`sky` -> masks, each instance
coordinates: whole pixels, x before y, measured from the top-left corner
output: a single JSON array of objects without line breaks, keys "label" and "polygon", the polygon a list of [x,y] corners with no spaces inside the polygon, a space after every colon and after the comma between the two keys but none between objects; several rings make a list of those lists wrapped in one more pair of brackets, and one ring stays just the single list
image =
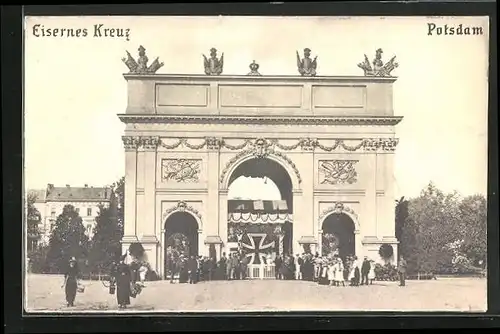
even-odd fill
[{"label": "sky", "polygon": [[[157,56],[166,64],[157,73],[203,74],[203,54],[208,55],[212,46],[225,53],[224,74],[246,74],[251,60],[256,60],[263,75],[296,75],[295,52],[310,47],[313,57],[318,55],[318,75],[345,76],[364,75],[357,65],[366,55],[372,59],[377,48],[383,48],[385,62],[396,54],[399,65],[392,73],[398,78],[394,85],[394,113],[405,118],[396,127],[396,136],[400,140],[396,151],[394,180],[396,196],[416,197],[431,180],[444,191],[457,191],[464,195],[479,193],[487,194],[487,116],[488,18],[472,17],[370,17],[69,17],[28,17],[25,22],[25,71],[24,76],[25,184],[27,188],[45,188],[47,184],[81,186],[85,184],[100,186],[111,184],[124,175],[124,151],[121,139],[125,128],[116,115],[125,112],[127,100],[127,86],[122,74],[129,71],[121,60],[128,50],[136,58],[138,45],[144,45],[151,63]],[[485,36],[428,36],[428,22],[440,26],[482,26]],[[88,37],[36,37],[32,29],[38,24],[38,35],[49,28],[88,28]],[[240,181],[231,194],[254,197],[267,192],[263,180]],[[110,28],[129,29],[129,40],[121,38],[92,37],[95,24]],[[253,194],[248,195],[248,188],[254,189]],[[269,182],[269,193],[274,186]]]}]

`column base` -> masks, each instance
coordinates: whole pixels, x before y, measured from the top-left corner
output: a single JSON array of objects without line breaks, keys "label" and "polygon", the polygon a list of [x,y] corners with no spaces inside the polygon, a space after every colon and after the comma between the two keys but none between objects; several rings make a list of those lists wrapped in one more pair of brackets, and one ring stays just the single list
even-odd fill
[{"label": "column base", "polygon": [[[362,241],[363,249],[363,256],[367,256],[371,259],[378,263],[383,264],[389,263],[395,265],[397,261],[398,256],[397,251],[398,253],[398,247],[399,241],[394,237],[384,237],[381,239],[371,236],[365,236]],[[386,259],[381,258],[379,251],[380,247],[384,244],[390,244],[393,248],[393,254],[390,258]]]},{"label": "column base", "polygon": [[160,269],[159,264],[160,259],[159,258],[158,246],[160,242],[156,236],[152,235],[144,235],[139,238],[139,241],[142,245],[144,249],[146,256],[146,260],[154,271],[158,274]]},{"label": "column base", "polygon": [[[310,251],[313,255],[314,254],[318,251],[317,247],[318,243],[317,239],[313,236],[302,236],[298,241],[298,243],[302,248],[300,253],[306,252],[308,250],[307,247]],[[294,253],[298,253],[295,251],[294,249]]]},{"label": "column base", "polygon": [[122,249],[122,255],[126,254],[127,251],[132,243],[138,242],[138,240],[137,236],[133,235],[127,235],[123,236],[121,241]]},{"label": "column base", "polygon": [[142,243],[149,244],[156,244],[161,243],[155,235],[144,235],[140,237],[138,241]]}]

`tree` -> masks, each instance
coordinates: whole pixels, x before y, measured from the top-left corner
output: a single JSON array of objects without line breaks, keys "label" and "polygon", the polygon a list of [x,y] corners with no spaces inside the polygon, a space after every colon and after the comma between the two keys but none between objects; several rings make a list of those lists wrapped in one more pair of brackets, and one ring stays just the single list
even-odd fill
[{"label": "tree", "polygon": [[447,249],[446,245],[460,239],[461,233],[459,226],[460,218],[460,209],[459,211],[460,197],[456,192],[450,194],[446,194],[436,188],[433,183],[430,183],[421,193],[419,197],[410,200],[408,204],[408,217],[405,222],[401,237],[402,247],[402,253],[406,255],[408,262],[408,267],[409,271],[436,272],[445,271],[450,269],[453,254],[451,250]]},{"label": "tree", "polygon": [[123,236],[123,227],[124,219],[123,215],[124,199],[124,177],[111,186],[112,193],[109,207],[100,206],[98,215],[96,218],[96,225],[94,229],[94,234],[89,259],[92,271],[96,272],[100,272],[110,267],[112,261],[116,261],[121,254],[121,240]]},{"label": "tree", "polygon": [[38,209],[34,205],[37,199],[37,194],[34,192],[28,192],[27,197],[27,214],[26,218],[27,224],[27,244],[28,256],[38,248],[38,242],[41,236],[40,234],[39,225],[41,221],[41,215]]},{"label": "tree", "polygon": [[461,251],[470,261],[472,265],[482,267],[486,264],[487,254],[487,205],[486,198],[482,195],[472,195],[463,199],[459,206],[461,217],[461,226],[463,245],[462,243]]},{"label": "tree", "polygon": [[398,247],[398,253],[406,257],[405,249],[401,246],[401,242],[403,238],[403,232],[405,229],[405,224],[408,218],[408,199],[407,201],[404,196],[397,200],[396,199],[395,218],[395,234],[396,238],[400,241],[400,245]]},{"label": "tree", "polygon": [[54,230],[52,232],[49,242],[49,247],[47,255],[47,264],[51,272],[61,272],[67,265],[68,261],[71,257],[75,257],[78,259],[86,258],[88,254],[89,241],[82,223],[82,219],[72,205],[66,205],[63,209],[63,211],[57,218]]}]

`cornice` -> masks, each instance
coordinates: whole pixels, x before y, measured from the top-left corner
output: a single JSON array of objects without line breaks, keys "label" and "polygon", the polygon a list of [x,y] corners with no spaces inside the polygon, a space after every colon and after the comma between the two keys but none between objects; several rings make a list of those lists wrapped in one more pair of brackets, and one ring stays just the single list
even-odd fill
[{"label": "cornice", "polygon": [[224,124],[253,125],[309,125],[322,126],[326,125],[359,126],[396,126],[403,118],[403,116],[333,116],[327,117],[305,116],[230,116],[226,115],[222,116],[218,115],[179,115],[123,114],[117,115],[121,121],[126,124],[143,123],[183,124],[197,124],[201,125]]},{"label": "cornice", "polygon": [[123,74],[123,76],[127,81],[132,80],[143,80],[164,81],[168,82],[173,81],[203,81],[222,82],[226,81],[255,82],[270,82],[274,81],[287,82],[300,82],[304,83],[309,82],[338,82],[342,83],[349,82],[366,82],[370,83],[375,82],[379,82],[392,83],[396,81],[398,77],[368,76],[309,76],[311,77],[292,75],[265,75],[259,76],[237,75],[224,75],[210,76],[199,74]]}]

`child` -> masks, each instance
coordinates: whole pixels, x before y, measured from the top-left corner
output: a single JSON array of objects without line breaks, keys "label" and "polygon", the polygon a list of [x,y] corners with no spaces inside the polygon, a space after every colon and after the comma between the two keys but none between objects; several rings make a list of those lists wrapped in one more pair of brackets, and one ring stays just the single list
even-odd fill
[{"label": "child", "polygon": [[139,273],[140,283],[143,287],[144,286],[144,282],[146,278],[146,275],[148,271],[148,269],[145,265],[141,265],[139,269]]},{"label": "child", "polygon": [[369,283],[371,286],[375,278],[375,262],[372,260],[370,260],[370,270],[368,275],[368,279],[370,283]]}]

